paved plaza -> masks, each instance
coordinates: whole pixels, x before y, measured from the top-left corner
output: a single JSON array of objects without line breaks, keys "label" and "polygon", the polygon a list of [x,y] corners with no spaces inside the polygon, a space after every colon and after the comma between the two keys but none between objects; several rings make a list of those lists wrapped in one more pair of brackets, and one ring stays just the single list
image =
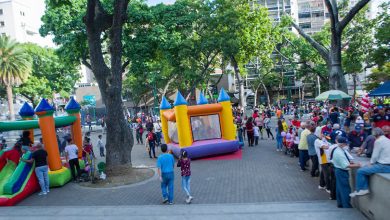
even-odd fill
[{"label": "paved plaza", "polygon": [[[197,204],[240,203],[277,202],[327,200],[329,196],[324,190],[318,190],[318,179],[310,177],[309,173],[303,173],[299,171],[297,158],[291,158],[275,150],[275,141],[265,140],[260,142],[259,146],[249,148],[244,146],[242,160],[196,160],[192,162],[191,190],[195,198],[192,203]],[[34,194],[19,204],[22,205],[54,206],[63,205],[156,205],[161,203],[161,196],[158,178],[156,177],[139,184],[111,189],[94,189],[82,187],[77,184],[70,183],[60,188],[52,189],[50,194],[44,198]],[[133,149],[134,166],[144,166],[155,168],[155,159],[150,159],[146,153],[144,145],[135,145]],[[185,204],[181,186],[180,170],[176,168],[175,189],[175,204]]]}]

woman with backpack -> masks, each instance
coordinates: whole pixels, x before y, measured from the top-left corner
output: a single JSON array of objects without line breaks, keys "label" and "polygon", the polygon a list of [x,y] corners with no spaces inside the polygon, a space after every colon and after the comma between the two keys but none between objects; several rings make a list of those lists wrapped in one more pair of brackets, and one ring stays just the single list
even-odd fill
[{"label": "woman with backpack", "polygon": [[143,140],[142,136],[143,132],[143,127],[141,122],[139,122],[136,128],[136,134],[137,144],[143,144]]},{"label": "woman with backpack", "polygon": [[155,133],[152,132],[154,131],[149,131],[146,137],[147,142],[145,143],[149,145],[149,151],[148,149],[149,157],[152,158],[152,151],[153,153],[153,157],[156,158],[157,158],[155,152],[156,142],[157,138]]}]

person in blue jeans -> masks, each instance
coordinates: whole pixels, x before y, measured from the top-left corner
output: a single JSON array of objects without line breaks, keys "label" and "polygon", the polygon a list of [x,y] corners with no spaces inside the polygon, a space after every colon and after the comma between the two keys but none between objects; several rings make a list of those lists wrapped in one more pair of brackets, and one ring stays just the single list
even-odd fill
[{"label": "person in blue jeans", "polygon": [[35,145],[37,150],[32,153],[32,155],[31,159],[27,160],[21,158],[21,161],[23,161],[27,163],[34,163],[35,161],[35,172],[39,182],[41,189],[41,193],[40,191],[39,195],[45,195],[50,192],[49,189],[49,182],[48,171],[47,156],[48,156],[47,152],[43,149],[42,144],[38,143],[40,144]]},{"label": "person in blue jeans", "polygon": [[276,150],[278,151],[282,151],[283,145],[283,137],[281,133],[283,132],[283,128],[282,121],[279,119],[277,123],[277,128],[275,130],[276,134],[277,148]]},{"label": "person in blue jeans", "polygon": [[385,136],[383,131],[379,128],[375,128],[372,130],[372,134],[375,138],[374,147],[369,166],[362,167],[357,170],[356,179],[356,191],[350,194],[351,197],[367,195],[369,192],[369,185],[368,187],[369,176],[376,173],[390,173],[390,140]]},{"label": "person in blue jeans", "polygon": [[336,183],[336,194],[337,206],[340,208],[351,208],[350,200],[350,196],[351,190],[349,183],[349,168],[355,168],[360,166],[360,164],[356,164],[350,161],[349,157],[345,151],[348,149],[347,141],[348,140],[344,137],[339,136],[336,140],[337,146],[331,152],[330,158],[332,163],[335,168],[334,173],[335,171]]},{"label": "person in blue jeans", "polygon": [[162,195],[163,199],[163,203],[167,203],[167,202],[171,205],[173,205],[174,191],[174,168],[175,162],[174,158],[171,154],[167,153],[168,148],[166,144],[162,144],[161,147],[162,154],[158,157],[157,162],[158,173],[161,184]]},{"label": "person in blue jeans", "polygon": [[190,187],[191,171],[191,161],[188,157],[187,151],[183,150],[180,158],[178,161],[177,166],[181,168],[182,184],[183,191],[185,192],[187,196],[186,201],[187,204],[191,203],[191,202],[193,198],[191,195]]}]

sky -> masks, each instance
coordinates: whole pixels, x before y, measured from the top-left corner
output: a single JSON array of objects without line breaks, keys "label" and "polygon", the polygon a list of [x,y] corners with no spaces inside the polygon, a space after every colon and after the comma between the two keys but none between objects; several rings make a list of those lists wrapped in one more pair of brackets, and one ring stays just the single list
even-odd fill
[{"label": "sky", "polygon": [[176,1],[174,0],[147,0],[148,5],[155,5],[161,3],[172,4]]}]

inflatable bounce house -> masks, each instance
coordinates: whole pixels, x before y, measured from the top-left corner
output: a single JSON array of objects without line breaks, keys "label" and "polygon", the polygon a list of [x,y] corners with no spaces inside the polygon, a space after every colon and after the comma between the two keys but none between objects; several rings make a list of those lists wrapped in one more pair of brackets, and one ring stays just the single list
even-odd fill
[{"label": "inflatable bounce house", "polygon": [[[64,161],[61,161],[58,143],[56,137],[56,133],[55,128],[67,126],[71,125],[72,138],[79,149],[79,159],[82,155],[82,136],[80,116],[80,106],[72,97],[65,108],[69,116],[53,117],[54,108],[43,98],[34,111],[31,106],[26,103],[23,105],[19,113],[23,120],[19,121],[0,122],[0,131],[23,130],[30,130],[30,140],[34,143],[33,129],[40,128],[42,135],[44,147],[48,154],[49,175],[50,187],[55,187],[62,186],[71,180],[71,173]],[[4,150],[0,152],[0,206],[12,206],[40,189],[38,181],[34,171],[34,164],[19,162],[19,156],[17,151],[13,150]],[[25,159],[31,159],[31,153],[28,152],[22,156]],[[38,115],[38,119],[34,119],[34,114]]]},{"label": "inflatable bounce house", "polygon": [[178,157],[182,149],[186,150],[190,158],[197,158],[230,153],[237,151],[240,147],[239,142],[236,138],[236,130],[234,123],[230,98],[222,87],[219,96],[218,103],[209,104],[206,98],[201,93],[196,106],[189,106],[183,97],[178,91],[173,110],[165,97],[163,97],[160,107],[161,120],[164,139],[168,146],[168,149]]}]

